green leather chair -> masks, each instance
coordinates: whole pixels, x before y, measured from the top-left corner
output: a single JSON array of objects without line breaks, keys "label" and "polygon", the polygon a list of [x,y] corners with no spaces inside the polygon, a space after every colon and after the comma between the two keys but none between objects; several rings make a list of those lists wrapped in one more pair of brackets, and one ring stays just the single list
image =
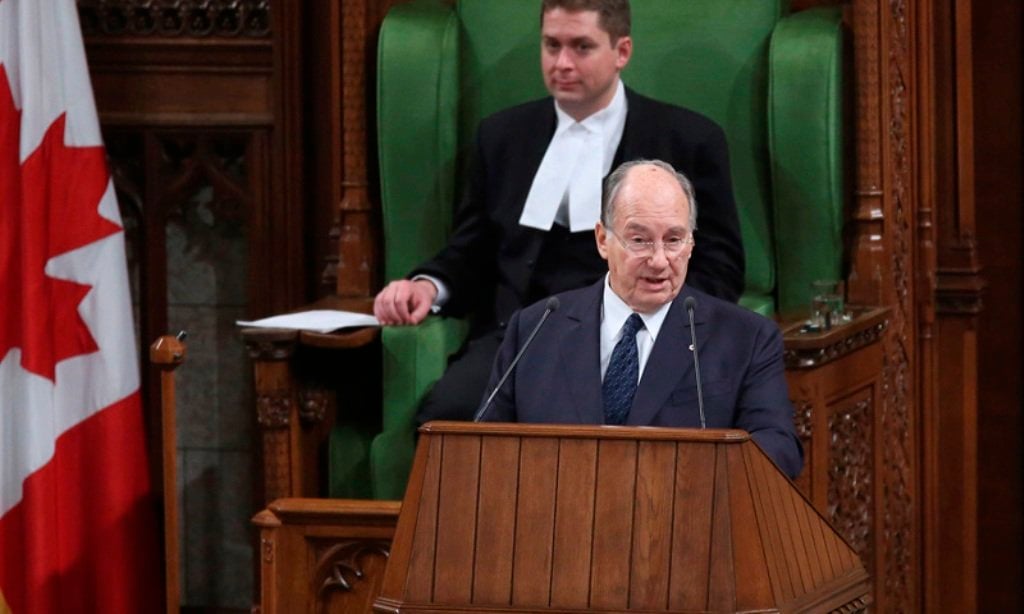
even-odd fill
[{"label": "green leather chair", "polygon": [[[839,9],[816,9],[789,15],[785,0],[632,0],[634,55],[622,78],[639,93],[704,112],[723,126],[729,143],[735,193],[746,254],[746,291],[740,303],[763,314],[791,311],[807,304],[813,279],[839,279],[842,265],[842,33]],[[378,49],[378,136],[382,202],[385,278],[401,278],[445,244],[469,145],[480,118],[510,105],[545,95],[539,67],[539,0],[416,0],[393,8],[383,22]],[[383,427],[369,446],[369,487],[355,491],[345,486],[367,479],[352,472],[365,464],[365,448],[340,426],[332,436],[332,494],[395,499],[402,497],[414,448],[414,414],[422,398],[445,369],[447,357],[459,347],[468,327],[461,321],[432,317],[418,327],[388,327],[383,330]]]}]

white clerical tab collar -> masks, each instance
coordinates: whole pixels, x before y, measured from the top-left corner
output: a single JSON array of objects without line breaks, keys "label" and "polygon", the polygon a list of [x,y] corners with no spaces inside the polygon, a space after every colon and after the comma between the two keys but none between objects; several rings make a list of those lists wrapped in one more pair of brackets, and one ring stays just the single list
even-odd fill
[{"label": "white clerical tab collar", "polygon": [[[624,86],[619,79],[612,101],[608,106],[586,118],[581,122],[576,121],[555,102],[557,121],[556,130],[533,181],[519,221],[520,225],[546,230],[551,228],[562,201],[568,196],[569,227],[574,232],[591,230],[600,216],[602,180],[609,168],[622,133],[626,108]],[[609,143],[610,138],[616,142]]]},{"label": "white clerical tab collar", "polygon": [[626,102],[624,86],[620,79],[616,86],[616,91],[609,105],[578,122],[589,130],[600,132],[604,132],[614,125],[614,122],[625,113],[626,107]]}]

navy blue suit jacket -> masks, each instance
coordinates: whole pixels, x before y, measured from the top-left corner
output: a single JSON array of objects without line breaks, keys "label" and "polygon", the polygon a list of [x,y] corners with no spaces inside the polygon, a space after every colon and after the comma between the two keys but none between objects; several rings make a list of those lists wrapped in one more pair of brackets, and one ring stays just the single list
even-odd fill
[{"label": "navy blue suit jacket", "polygon": [[[695,319],[707,428],[743,428],[790,478],[800,474],[804,453],[795,432],[792,408],[785,379],[781,333],[775,323],[762,316],[684,285],[670,308],[647,361],[626,425],[631,426],[700,427],[691,336],[684,300],[691,295],[696,299]],[[579,424],[604,423],[599,351],[599,339],[604,278],[591,286],[559,294],[560,308],[552,313],[487,411],[486,421]],[[541,317],[545,307],[544,300],[517,312],[511,319],[495,361],[487,391],[492,390]]]}]

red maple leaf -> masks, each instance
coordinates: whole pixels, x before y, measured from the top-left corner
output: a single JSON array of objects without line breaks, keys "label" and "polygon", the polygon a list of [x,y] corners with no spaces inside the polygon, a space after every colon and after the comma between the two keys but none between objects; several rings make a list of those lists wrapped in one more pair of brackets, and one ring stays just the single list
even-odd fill
[{"label": "red maple leaf", "polygon": [[5,68],[0,64],[0,302],[0,361],[14,348],[22,348],[21,365],[28,371],[53,380],[56,364],[64,359],[96,351],[97,345],[77,308],[92,286],[49,277],[43,269],[51,258],[89,244],[121,230],[120,226],[98,215],[98,206],[109,178],[103,147],[68,147],[64,146],[65,114],[58,117],[48,128],[39,146],[23,163],[19,164],[20,111],[16,108]]}]

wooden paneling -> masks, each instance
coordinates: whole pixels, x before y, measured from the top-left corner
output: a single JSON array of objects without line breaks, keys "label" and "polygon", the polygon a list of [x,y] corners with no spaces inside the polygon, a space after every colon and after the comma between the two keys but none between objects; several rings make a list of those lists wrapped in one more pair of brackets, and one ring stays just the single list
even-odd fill
[{"label": "wooden paneling", "polygon": [[670,582],[673,587],[669,594],[669,609],[699,610],[704,608],[708,598],[706,578],[709,574],[709,558],[705,555],[710,551],[711,533],[700,529],[710,525],[713,513],[713,473],[703,469],[702,460],[711,455],[710,444],[693,444],[677,451],[674,493],[674,530],[672,534],[672,549]]},{"label": "wooden paneling", "polygon": [[261,582],[262,588],[261,611],[266,613],[331,612],[367,612],[379,591],[400,507],[397,502],[381,502],[337,500],[282,499],[273,503],[253,519],[259,530]]},{"label": "wooden paneling", "polygon": [[666,607],[671,577],[671,537],[674,526],[674,481],[677,449],[641,441],[638,452],[634,511],[635,533],[639,535],[664,536],[663,538],[635,540],[632,545],[629,597],[629,607],[637,609],[657,609]]},{"label": "wooden paneling", "polygon": [[480,522],[476,537],[474,566],[473,597],[476,602],[487,605],[497,605],[507,603],[511,600],[512,566],[514,547],[514,525],[512,521],[517,509],[515,496],[509,498],[509,493],[516,493],[519,478],[518,465],[507,464],[506,459],[518,457],[519,441],[513,438],[494,438],[481,442],[480,472],[492,477],[480,483],[478,515]]},{"label": "wooden paneling", "polygon": [[972,26],[969,0],[948,0],[919,5],[918,33],[920,54],[917,66],[921,90],[919,105],[919,201],[917,209],[918,256],[918,334],[921,413],[924,569],[924,609],[949,608],[959,611],[977,610],[977,326],[982,307],[983,280],[976,242],[974,184]]},{"label": "wooden paneling", "polygon": [[975,184],[975,199],[978,247],[988,285],[984,297],[984,314],[978,325],[978,542],[978,612],[1008,612],[1024,610],[1024,512],[1024,475],[1021,461],[1024,424],[1022,417],[1022,301],[1022,246],[1024,218],[1024,137],[1022,124],[1024,60],[1024,6],[1019,2],[977,2],[972,2]]},{"label": "wooden paneling", "polygon": [[[545,605],[549,602],[551,585],[553,536],[557,467],[557,440],[532,439],[521,442],[518,458],[507,458],[508,464],[519,463],[519,481],[517,492],[512,587],[512,602],[533,606]],[[528,492],[531,496],[521,496]]]},{"label": "wooden paneling", "polygon": [[582,549],[575,546],[589,540],[594,526],[594,509],[590,506],[579,506],[576,502],[593,498],[596,491],[597,465],[597,442],[570,441],[560,441],[558,472],[558,490],[555,514],[554,553],[554,568],[562,571],[552,578],[551,599],[552,606],[571,608],[585,608],[587,604],[586,570],[591,567],[593,552],[588,549]]},{"label": "wooden paneling", "polygon": [[[269,109],[271,101],[271,81],[269,75],[245,75],[188,73],[170,70],[137,72],[127,79],[125,74],[101,74],[92,82],[101,96],[104,123],[129,123],[140,114],[147,115],[147,123],[178,124],[198,123],[200,115],[206,121],[222,125],[271,124],[273,120]],[[230,100],[225,105],[223,91],[233,92]]]},{"label": "wooden paneling", "polygon": [[[583,611],[673,611],[682,606],[691,611],[763,611],[776,607],[791,611],[821,611],[842,606],[856,612],[868,601],[868,578],[855,554],[743,431],[735,431],[540,425],[482,425],[434,422],[422,434],[413,479],[393,549],[395,553],[375,608],[379,611]],[[495,523],[515,530],[511,576],[494,576],[499,586],[487,587],[480,574],[500,553],[470,565],[477,551],[474,539]],[[505,499],[516,504],[517,514],[483,518],[479,513],[498,489],[482,489],[494,479],[506,482]],[[563,465],[584,476],[564,491],[555,486]],[[491,437],[501,440],[484,472],[481,451]],[[584,509],[571,517],[583,526],[575,527],[558,516],[569,506]],[[582,560],[563,568],[550,562],[574,557]],[[511,580],[511,599],[495,603],[492,594],[506,594]],[[502,476],[518,464],[518,483]],[[518,432],[522,442],[519,446],[507,443]],[[707,476],[697,480],[679,480],[680,475]]]},{"label": "wooden paneling", "polygon": [[[439,503],[437,514],[435,560],[445,561],[443,565],[435,566],[433,593],[434,599],[446,602],[470,602],[472,598],[472,579],[474,575],[475,534],[478,521],[477,513],[478,485],[480,481],[480,441],[465,438],[443,441],[441,454],[444,459],[439,480]],[[468,517],[465,512],[468,508],[474,511]]]}]

